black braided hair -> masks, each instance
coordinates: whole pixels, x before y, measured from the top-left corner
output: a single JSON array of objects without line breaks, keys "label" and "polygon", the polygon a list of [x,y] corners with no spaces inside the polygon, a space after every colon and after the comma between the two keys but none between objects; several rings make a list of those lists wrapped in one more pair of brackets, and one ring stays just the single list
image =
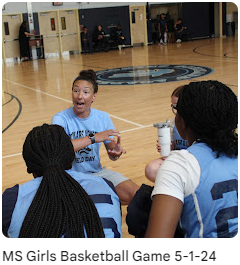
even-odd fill
[{"label": "black braided hair", "polygon": [[193,131],[195,136],[195,140],[199,142],[204,142],[210,146],[213,151],[217,151],[218,157],[221,152],[230,157],[234,157],[238,155],[238,135],[236,134],[236,130],[238,123],[238,101],[236,96],[230,88],[223,84],[217,81],[213,81],[192,82],[185,86],[180,93],[179,99],[177,105],[177,111],[184,120],[187,126],[189,126]]},{"label": "black braided hair", "polygon": [[97,93],[98,91],[97,75],[96,74],[92,69],[88,69],[90,70],[82,70],[79,74],[75,79],[73,82],[72,88],[73,90],[73,87],[74,83],[78,80],[84,80],[89,82],[92,83],[94,89],[94,93]]},{"label": "black braided hair", "polygon": [[65,170],[70,169],[75,155],[72,143],[62,127],[57,125],[50,125],[44,124],[41,126],[33,128],[27,136],[23,146],[23,155],[27,168],[28,173],[33,173],[35,177],[43,176],[41,183],[24,219],[20,232],[19,237],[38,238],[38,237],[51,238],[55,238],[63,236],[68,237],[85,237],[84,232],[84,228],[86,229],[87,237],[91,238],[100,237],[104,237],[102,225],[98,213],[94,204],[89,196],[78,182],[71,177]]}]

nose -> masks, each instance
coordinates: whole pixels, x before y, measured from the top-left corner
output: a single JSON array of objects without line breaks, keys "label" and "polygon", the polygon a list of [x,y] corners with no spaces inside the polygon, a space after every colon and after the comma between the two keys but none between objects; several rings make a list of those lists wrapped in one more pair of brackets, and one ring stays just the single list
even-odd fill
[{"label": "nose", "polygon": [[83,97],[83,92],[81,91],[79,91],[78,95],[78,99],[84,98]]}]

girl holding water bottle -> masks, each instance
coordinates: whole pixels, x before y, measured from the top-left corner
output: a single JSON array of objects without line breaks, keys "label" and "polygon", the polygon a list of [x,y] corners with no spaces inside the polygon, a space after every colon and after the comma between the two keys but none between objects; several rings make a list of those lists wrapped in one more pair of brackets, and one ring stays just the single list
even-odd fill
[{"label": "girl holding water bottle", "polygon": [[[163,162],[166,158],[165,154],[161,154],[162,148],[158,140],[157,144],[156,145],[157,151],[163,156],[148,163],[145,169],[145,174],[148,179],[153,182],[155,182],[155,179],[158,171]],[[171,144],[170,149],[173,150],[177,150],[186,149],[188,146],[188,141],[181,138],[175,125],[175,116],[170,122],[170,130]],[[183,86],[178,86],[173,92],[171,96],[171,105],[173,113],[175,114],[178,100],[181,89],[182,90]],[[160,126],[157,123],[155,127],[156,127]]]}]

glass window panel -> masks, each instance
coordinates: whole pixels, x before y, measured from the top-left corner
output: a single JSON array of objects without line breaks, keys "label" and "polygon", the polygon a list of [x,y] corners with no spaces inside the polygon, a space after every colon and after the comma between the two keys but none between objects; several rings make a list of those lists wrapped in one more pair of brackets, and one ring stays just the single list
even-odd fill
[{"label": "glass window panel", "polygon": [[61,17],[62,30],[66,30],[66,22],[65,17]]},{"label": "glass window panel", "polygon": [[5,36],[8,35],[10,35],[9,30],[9,26],[8,22],[4,22],[4,26]]},{"label": "glass window panel", "polygon": [[55,23],[55,19],[53,18],[50,19],[51,23],[51,30],[54,31],[56,30]]},{"label": "glass window panel", "polygon": [[135,23],[135,12],[132,12],[132,23]]}]

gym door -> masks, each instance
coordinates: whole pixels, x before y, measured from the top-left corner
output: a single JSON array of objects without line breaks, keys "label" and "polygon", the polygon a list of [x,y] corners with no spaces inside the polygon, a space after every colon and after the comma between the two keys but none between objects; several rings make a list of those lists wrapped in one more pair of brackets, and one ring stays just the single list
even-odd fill
[{"label": "gym door", "polygon": [[77,10],[57,10],[59,11],[45,12],[39,12],[39,21],[40,35],[43,35],[44,49],[46,55],[57,53],[61,55],[65,52],[74,51],[79,51],[80,49],[79,27]]},{"label": "gym door", "polygon": [[80,49],[79,27],[77,10],[61,10],[60,12],[59,10],[59,15],[61,23],[61,29],[60,27],[61,33],[62,52],[69,51],[79,51]]},{"label": "gym door", "polygon": [[145,6],[130,6],[130,16],[131,34],[131,38],[133,47],[135,45],[142,44],[147,45],[147,34],[146,15],[146,10]]},{"label": "gym door", "polygon": [[20,57],[19,40],[18,41],[19,35],[19,29],[22,22],[22,15],[20,14],[14,14],[12,15],[2,15],[2,33],[3,47],[2,45],[3,53],[3,58],[5,62],[7,58],[15,58]]},{"label": "gym door", "polygon": [[39,20],[39,23],[40,35],[43,35],[44,51],[47,56],[47,54],[56,53],[60,53],[59,34],[59,30],[58,15],[56,11],[51,11],[53,12],[39,12],[38,16]]}]

